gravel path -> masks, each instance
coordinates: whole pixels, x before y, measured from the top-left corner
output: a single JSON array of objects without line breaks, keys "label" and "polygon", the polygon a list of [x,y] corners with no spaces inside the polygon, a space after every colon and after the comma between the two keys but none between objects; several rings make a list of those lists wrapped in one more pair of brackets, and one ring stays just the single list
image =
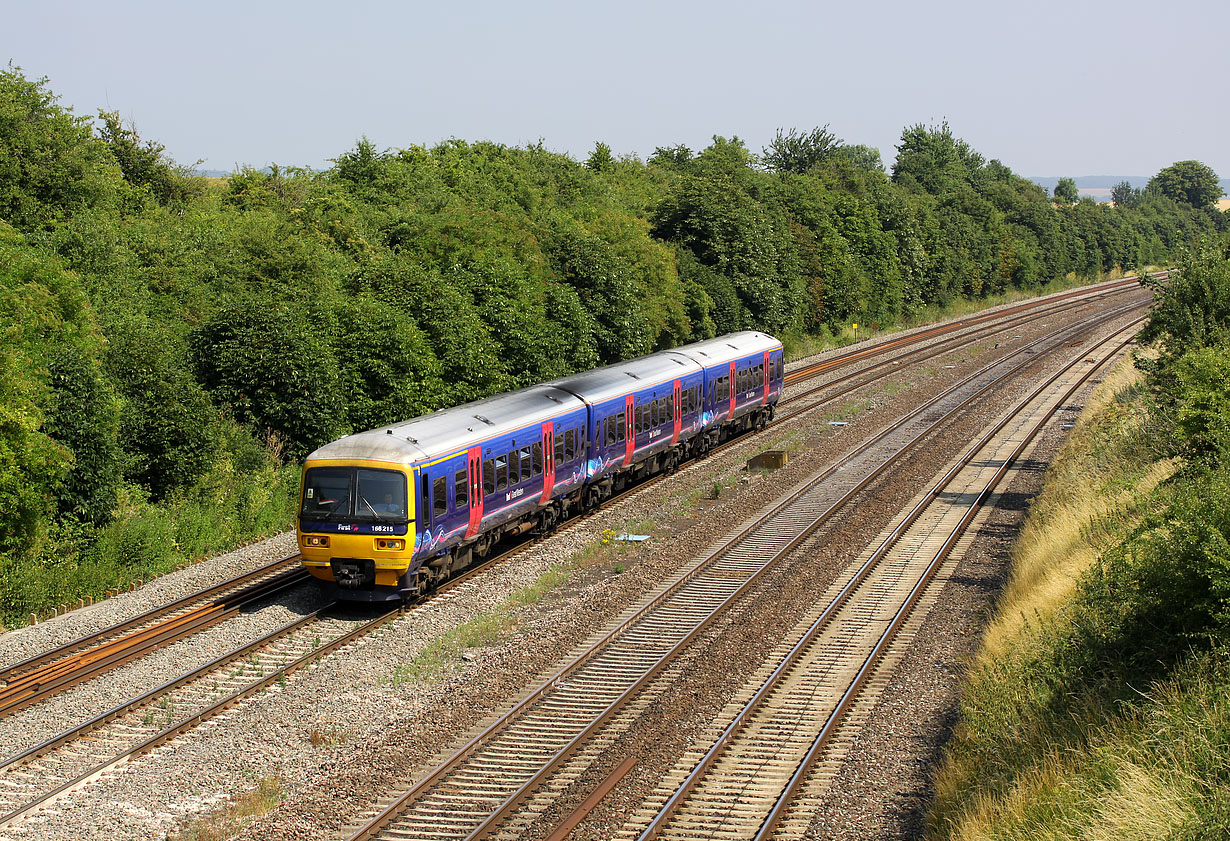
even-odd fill
[{"label": "gravel path", "polygon": [[[532,680],[711,541],[715,531],[728,529],[913,405],[1016,343],[1003,339],[956,351],[945,360],[900,371],[892,387],[872,386],[842,397],[850,426],[832,427],[814,413],[696,464],[521,555],[515,564],[500,565],[404,616],[377,637],[365,639],[147,757],[143,757],[25,824],[0,833],[0,837],[106,839],[159,837],[260,781],[273,781],[286,797],[283,806],[250,825],[244,838],[336,837],[361,806],[446,748],[528,686]],[[912,481],[887,488],[813,542],[812,563],[789,566],[765,584],[765,597],[733,612],[723,631],[697,647],[690,679],[681,681],[657,711],[663,725],[656,745],[642,744],[648,759],[614,795],[604,823],[600,812],[579,837],[608,837],[640,787],[651,786],[659,769],[685,748],[689,734],[704,726],[704,713],[725,703],[774,629],[788,623],[810,588],[833,578],[845,558],[927,479],[965,430],[983,425],[1011,399],[1006,396],[951,430],[951,443],[936,446],[934,456],[903,469]],[[981,607],[1003,573],[1002,552],[985,553],[966,602],[938,612],[945,625],[933,635],[942,667],[915,664],[914,652],[902,672],[929,668],[929,713],[909,681],[881,718],[874,715],[868,731],[883,728],[883,748],[897,750],[891,734],[917,745],[918,767],[925,769],[948,720],[958,658],[974,644]],[[293,551],[293,534],[203,563],[86,610],[1,637],[9,663],[29,654],[10,654],[10,639],[32,652],[79,635],[90,622],[108,624],[200,587],[212,576],[232,575]],[[405,665],[452,629],[503,605],[509,593],[562,566],[571,578],[536,604],[505,610],[509,624],[501,638],[452,659],[440,678],[423,684],[405,679]],[[859,771],[840,790],[858,800],[865,818],[845,824],[849,831],[906,838],[924,782],[896,770],[887,781]],[[791,464],[769,477],[746,476],[741,467],[752,454],[774,446],[791,449]],[[656,538],[636,548],[596,550],[602,530],[655,530]],[[0,749],[20,742],[19,727],[0,721]],[[310,604],[310,594],[272,608],[283,617]],[[901,736],[904,721],[927,722],[926,729]],[[127,668],[139,673],[159,670],[152,659]],[[719,481],[724,487],[717,500],[705,498]],[[765,616],[766,601],[778,602],[782,609]],[[1017,330],[1023,343],[1036,331]],[[845,814],[834,800],[833,815]]]}]

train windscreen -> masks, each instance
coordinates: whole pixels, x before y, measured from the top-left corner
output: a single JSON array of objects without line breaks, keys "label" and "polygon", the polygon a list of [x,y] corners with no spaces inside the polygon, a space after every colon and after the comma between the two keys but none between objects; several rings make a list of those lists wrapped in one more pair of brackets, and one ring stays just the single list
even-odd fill
[{"label": "train windscreen", "polygon": [[306,471],[300,516],[306,520],[321,521],[402,522],[407,520],[406,476],[399,471],[369,468],[331,466],[310,468]]}]

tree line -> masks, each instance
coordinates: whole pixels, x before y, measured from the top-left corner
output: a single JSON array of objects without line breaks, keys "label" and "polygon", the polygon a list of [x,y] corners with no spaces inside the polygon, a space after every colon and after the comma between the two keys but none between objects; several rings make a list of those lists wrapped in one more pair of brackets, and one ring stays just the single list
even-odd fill
[{"label": "tree line", "polygon": [[849,320],[891,323],[925,307],[1023,289],[1069,274],[1092,279],[1108,271],[1162,263],[1194,240],[1225,235],[1228,219],[1178,171],[1113,206],[1053,198],[997,160],[986,160],[944,125],[906,127],[890,172],[874,148],[844,143],[826,128],[782,131],[758,155],[736,138],[715,137],[705,150],[664,145],[646,160],[616,156],[601,142],[585,162],[546,149],[452,140],[433,146],[380,150],[364,137],[321,172],[283,166],[243,170],[222,181],[197,178],[109,111],[88,119],[62,107],[47,85],[10,66],[0,74],[0,610],[8,616],[108,585],[285,525],[296,488],[295,462],[312,448],[343,434],[730,330],[756,328],[790,340],[833,332]]}]

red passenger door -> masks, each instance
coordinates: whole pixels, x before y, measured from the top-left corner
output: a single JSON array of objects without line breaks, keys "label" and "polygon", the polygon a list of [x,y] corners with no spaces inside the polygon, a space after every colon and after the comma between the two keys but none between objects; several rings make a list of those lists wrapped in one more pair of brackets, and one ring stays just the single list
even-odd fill
[{"label": "red passenger door", "polygon": [[673,444],[677,443],[680,437],[682,420],[681,413],[681,380],[677,379],[673,384],[672,398],[673,412],[673,432],[671,442]]},{"label": "red passenger door", "polygon": [[482,522],[484,500],[482,474],[482,454],[481,445],[468,449],[468,461],[470,512],[469,521],[466,533],[466,538],[474,538],[478,533]]},{"label": "red passenger door", "polygon": [[765,352],[763,358],[764,388],[764,392],[762,402],[763,405],[767,405],[770,396],[771,380],[771,352]]},{"label": "red passenger door", "polygon": [[543,488],[540,504],[546,504],[550,501],[555,479],[555,457],[553,427],[553,422],[548,421],[543,424],[542,429]]},{"label": "red passenger door", "polygon": [[738,394],[737,390],[736,363],[732,361],[729,366],[729,401],[728,418],[733,418],[737,404]]},{"label": "red passenger door", "polygon": [[634,406],[634,395],[626,395],[625,400],[624,425],[625,427],[625,449],[624,466],[631,465],[633,459],[635,448],[635,429]]}]

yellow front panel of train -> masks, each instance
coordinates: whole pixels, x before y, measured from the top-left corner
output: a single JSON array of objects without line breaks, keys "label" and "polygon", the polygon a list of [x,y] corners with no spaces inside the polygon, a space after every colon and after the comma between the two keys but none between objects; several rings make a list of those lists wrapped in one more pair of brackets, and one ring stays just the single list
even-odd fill
[{"label": "yellow front panel of train", "polygon": [[334,581],[330,564],[335,558],[373,560],[377,585],[396,585],[399,577],[407,568],[414,550],[414,501],[406,470],[377,462],[322,460],[305,464],[301,489],[298,540],[305,567],[316,579]]}]

